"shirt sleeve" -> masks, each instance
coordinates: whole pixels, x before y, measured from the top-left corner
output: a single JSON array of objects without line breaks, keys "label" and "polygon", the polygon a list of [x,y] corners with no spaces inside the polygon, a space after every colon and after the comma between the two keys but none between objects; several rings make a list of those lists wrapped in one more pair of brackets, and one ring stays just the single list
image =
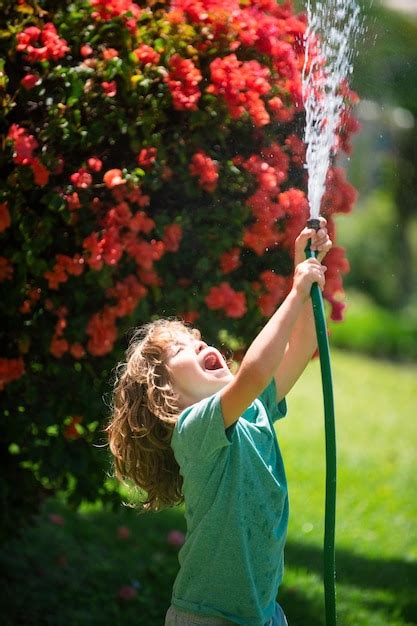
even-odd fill
[{"label": "shirt sleeve", "polygon": [[220,400],[220,393],[215,394],[189,407],[182,412],[179,417],[173,433],[172,444],[175,456],[181,466],[181,461],[200,459],[208,459],[217,453],[223,448],[232,444],[226,433]]},{"label": "shirt sleeve", "polygon": [[272,423],[286,416],[287,412],[287,408],[286,399],[284,398],[277,404],[277,389],[274,377],[268,385],[264,390],[259,397],[259,399],[265,407],[268,415]]}]

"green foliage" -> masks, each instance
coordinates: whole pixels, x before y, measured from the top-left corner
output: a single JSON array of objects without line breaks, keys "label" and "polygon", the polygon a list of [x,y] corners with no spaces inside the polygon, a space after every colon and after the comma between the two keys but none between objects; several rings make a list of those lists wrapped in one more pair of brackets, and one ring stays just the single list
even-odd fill
[{"label": "green foliage", "polygon": [[379,102],[399,105],[411,111],[416,115],[417,109],[417,83],[416,79],[417,43],[417,21],[413,16],[387,8],[380,2],[369,3],[367,0],[362,3],[362,11],[367,28],[366,36],[359,45],[358,56],[355,62],[355,69],[352,79],[353,88],[359,92],[362,96]]},{"label": "green foliage", "polygon": [[[392,218],[391,232],[385,228],[377,233],[379,239],[386,237],[387,248],[392,248],[384,258],[393,271],[384,272],[384,277],[381,281],[381,272],[370,282],[379,283],[376,291],[371,284],[371,294],[381,303],[393,309],[411,305],[417,299],[417,284],[415,248],[411,230],[417,228],[416,212],[417,174],[417,20],[415,15],[392,10],[380,2],[370,3],[366,1],[362,5],[367,32],[359,46],[352,82],[353,88],[359,93],[361,98],[380,103],[381,111],[375,130],[381,144],[385,144],[385,162],[379,174],[379,186],[389,191],[393,200],[390,207]],[[411,113],[415,121],[408,119],[408,128],[402,128],[394,119],[395,114],[405,114],[400,109],[405,109],[409,118]],[[372,167],[369,160],[373,155],[365,154],[360,164],[365,171]],[[397,280],[397,289],[392,285],[394,276]],[[394,296],[389,302],[386,297],[389,292]],[[371,237],[369,241],[371,247],[376,248]],[[355,281],[356,288],[362,288],[360,282]],[[378,150],[375,144],[370,150]]]},{"label": "green foliage", "polygon": [[[403,290],[407,288],[402,279],[403,271],[408,270],[412,274],[417,262],[416,245],[417,239],[416,224],[410,223],[408,234],[412,251],[412,259],[406,262],[410,267],[403,268],[404,259],[401,248],[401,231],[393,202],[392,195],[388,191],[377,190],[358,203],[355,213],[347,220],[342,216],[337,219],[339,241],[349,252],[350,272],[346,279],[346,288],[362,291],[374,300],[379,306],[392,310],[400,309],[403,301]],[[414,284],[415,298],[417,295],[416,284]]]},{"label": "green foliage", "polygon": [[331,324],[330,329],[332,343],[337,347],[376,356],[406,361],[417,361],[417,322],[414,316],[403,313],[394,313],[377,305],[363,293],[348,291],[347,298],[347,310],[344,325]]}]

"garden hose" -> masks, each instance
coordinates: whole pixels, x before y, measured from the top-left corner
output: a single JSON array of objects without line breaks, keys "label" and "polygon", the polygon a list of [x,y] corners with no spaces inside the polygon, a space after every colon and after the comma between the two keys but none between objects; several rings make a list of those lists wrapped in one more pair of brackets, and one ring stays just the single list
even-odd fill
[{"label": "garden hose", "polygon": [[[329,347],[322,293],[318,283],[313,283],[311,290],[311,294],[320,360],[324,406],[325,435],[326,474],[324,540],[323,557],[323,574],[326,626],[336,626],[335,571],[335,528],[336,506],[336,440],[333,391]],[[317,258],[317,252],[311,250],[311,240],[309,240],[305,252],[307,258]],[[320,227],[319,219],[311,219],[307,221],[307,226],[317,231]]]}]

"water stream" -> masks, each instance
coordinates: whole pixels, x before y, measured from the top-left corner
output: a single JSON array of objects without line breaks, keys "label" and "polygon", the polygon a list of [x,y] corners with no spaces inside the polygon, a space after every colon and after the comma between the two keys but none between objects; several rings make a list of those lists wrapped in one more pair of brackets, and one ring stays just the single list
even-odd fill
[{"label": "water stream", "polygon": [[365,32],[357,0],[308,0],[307,5],[308,25],[305,37],[305,58],[302,76],[303,99],[306,115],[306,123],[304,140],[307,146],[306,157],[306,167],[308,171],[308,196],[311,218],[318,218],[333,146],[334,147],[341,114],[344,107],[343,85],[352,71],[357,37]]}]

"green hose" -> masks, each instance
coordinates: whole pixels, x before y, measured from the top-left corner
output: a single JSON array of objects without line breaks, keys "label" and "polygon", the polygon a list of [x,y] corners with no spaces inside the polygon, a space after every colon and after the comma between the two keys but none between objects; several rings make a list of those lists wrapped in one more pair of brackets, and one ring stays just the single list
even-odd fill
[{"label": "green hose", "polygon": [[[311,290],[311,294],[315,323],[320,359],[324,405],[326,468],[326,485],[323,568],[324,591],[326,626],[336,626],[335,572],[335,528],[336,506],[336,441],[333,392],[329,345],[325,317],[322,293],[318,283],[313,283]],[[305,251],[307,258],[315,258],[318,254],[310,249],[311,240],[309,241]],[[318,221],[309,220],[307,225],[312,228],[318,229]]]}]

